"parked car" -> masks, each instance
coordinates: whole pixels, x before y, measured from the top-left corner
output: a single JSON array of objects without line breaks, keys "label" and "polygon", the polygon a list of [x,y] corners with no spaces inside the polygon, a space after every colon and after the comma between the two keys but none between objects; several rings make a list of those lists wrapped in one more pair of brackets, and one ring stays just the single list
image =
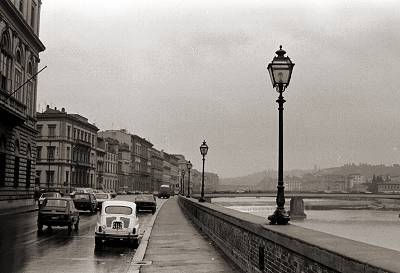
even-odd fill
[{"label": "parked car", "polygon": [[72,231],[72,225],[77,230],[79,226],[79,211],[75,208],[73,200],[69,198],[57,197],[47,197],[44,201],[38,213],[38,218],[37,222],[38,230],[40,233],[43,229],[44,224],[50,228],[53,226],[67,226],[69,231]]},{"label": "parked car", "polygon": [[101,209],[102,203],[105,201],[110,200],[112,199],[111,194],[107,193],[96,193],[94,194],[97,202],[97,208]]},{"label": "parked car", "polygon": [[120,192],[119,190],[117,194],[120,195],[125,195],[128,193],[126,191],[122,190],[120,190]]},{"label": "parked car", "polygon": [[135,198],[135,202],[137,211],[142,210],[148,210],[152,212],[153,214],[155,213],[157,208],[156,199],[153,195],[139,195]]},{"label": "parked car", "polygon": [[109,193],[110,193],[112,198],[114,198],[118,195],[117,194],[114,190],[110,190]]},{"label": "parked car", "polygon": [[56,197],[58,198],[63,196],[58,192],[44,192],[46,193],[42,193],[38,200],[39,202],[39,209],[42,206],[45,199],[51,197]]},{"label": "parked car", "polygon": [[165,185],[161,185],[159,189],[159,196],[157,197],[162,198],[169,198],[171,194],[172,191],[171,190],[170,185],[169,185],[163,184]]},{"label": "parked car", "polygon": [[102,247],[104,242],[110,240],[124,240],[130,243],[131,247],[137,247],[139,236],[139,221],[136,214],[136,205],[134,202],[115,200],[110,200],[108,201],[104,201],[102,207],[100,214],[98,218],[95,233],[95,247],[97,248]]},{"label": "parked car", "polygon": [[97,208],[97,201],[94,195],[95,194],[87,193],[75,193],[73,196],[73,200],[76,208],[80,210],[89,210],[91,213],[96,212]]}]

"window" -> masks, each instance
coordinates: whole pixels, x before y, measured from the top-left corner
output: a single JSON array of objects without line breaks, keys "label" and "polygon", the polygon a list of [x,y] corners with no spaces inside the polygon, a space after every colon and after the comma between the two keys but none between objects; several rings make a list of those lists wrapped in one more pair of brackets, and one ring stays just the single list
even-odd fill
[{"label": "window", "polygon": [[15,157],[14,166],[14,182],[13,186],[16,188],[18,187],[19,179],[20,160],[21,159],[17,156]]},{"label": "window", "polygon": [[69,181],[69,171],[66,171],[65,176],[65,185],[68,185]]},{"label": "window", "polygon": [[35,25],[35,19],[36,15],[35,12],[36,8],[35,10],[35,6],[36,5],[32,4],[31,9],[31,20],[30,24],[33,29]]},{"label": "window", "polygon": [[55,147],[53,146],[48,146],[47,149],[47,159],[50,160],[54,160],[55,158]]},{"label": "window", "polygon": [[70,158],[70,147],[67,147],[66,158],[68,161]]},{"label": "window", "polygon": [[[19,88],[22,84],[22,72],[17,69],[15,69],[15,90]],[[22,96],[23,88],[21,88],[21,89],[17,91],[15,95],[16,95],[17,99],[22,102],[23,100]],[[17,51],[17,62],[18,60],[18,55],[19,51]]]},{"label": "window", "polygon": [[41,158],[42,146],[37,146],[37,160],[40,160]]},{"label": "window", "polygon": [[31,173],[31,160],[29,159],[27,159],[26,174],[26,182],[25,187],[28,188],[30,187]]},{"label": "window", "polygon": [[9,91],[11,90],[11,70],[12,60],[11,56],[9,52],[11,52],[10,41],[10,40],[7,29],[3,34],[1,40],[1,53],[0,55],[1,61],[0,65],[1,81],[0,87],[4,90]]},{"label": "window", "polygon": [[23,8],[24,0],[20,0],[19,3],[19,10],[22,14],[23,12]]},{"label": "window", "polygon": [[27,83],[27,89],[26,100],[27,112],[29,116],[34,116],[35,109],[34,102],[34,83],[30,81],[30,82]]},{"label": "window", "polygon": [[48,125],[48,134],[49,138],[51,136],[55,136],[55,131],[56,125]]},{"label": "window", "polygon": [[69,126],[67,126],[67,138],[70,139],[70,135],[71,127]]},{"label": "window", "polygon": [[54,171],[46,171],[46,181],[48,186],[54,182]]},{"label": "window", "polygon": [[6,156],[5,152],[1,152],[0,150],[0,187],[3,187],[5,184],[5,179],[6,163]]},{"label": "window", "polygon": [[39,136],[43,135],[42,134],[42,131],[43,125],[39,125],[39,123],[36,127],[36,128],[38,131]]}]

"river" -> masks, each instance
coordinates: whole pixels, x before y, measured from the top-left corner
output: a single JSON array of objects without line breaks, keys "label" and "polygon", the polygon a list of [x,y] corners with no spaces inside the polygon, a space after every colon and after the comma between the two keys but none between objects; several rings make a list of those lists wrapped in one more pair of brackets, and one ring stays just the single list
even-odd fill
[{"label": "river", "polygon": [[[315,230],[362,242],[395,250],[400,251],[400,224],[399,211],[397,210],[342,209],[319,210],[308,209],[304,210],[307,216],[306,220],[290,220],[291,224]],[[218,204],[226,207],[232,209],[252,214],[266,218],[268,215],[272,214],[276,207],[275,202],[275,198],[264,197],[260,198],[244,197],[238,197],[236,198],[216,198],[212,199],[212,203]],[[328,202],[328,204],[346,202],[346,204],[352,201],[332,200],[326,200],[322,199],[316,200],[309,200],[305,199],[304,201],[306,208],[311,204]],[[288,209],[290,203],[290,199],[286,199],[285,207]],[[361,201],[353,201],[358,203]]]}]

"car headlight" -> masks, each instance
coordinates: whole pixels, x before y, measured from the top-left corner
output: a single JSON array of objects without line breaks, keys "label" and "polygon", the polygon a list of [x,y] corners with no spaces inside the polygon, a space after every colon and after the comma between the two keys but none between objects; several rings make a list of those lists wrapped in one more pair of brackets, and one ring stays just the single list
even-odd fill
[{"label": "car headlight", "polygon": [[104,231],[106,229],[106,225],[103,225],[102,228]]}]

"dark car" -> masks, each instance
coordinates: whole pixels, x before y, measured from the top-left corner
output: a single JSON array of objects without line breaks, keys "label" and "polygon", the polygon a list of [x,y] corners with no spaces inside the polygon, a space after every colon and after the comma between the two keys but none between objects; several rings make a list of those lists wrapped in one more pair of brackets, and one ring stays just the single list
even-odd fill
[{"label": "dark car", "polygon": [[136,209],[137,211],[142,210],[148,210],[152,212],[154,214],[156,211],[157,206],[155,197],[152,195],[140,195],[136,197],[135,198]]},{"label": "dark car", "polygon": [[38,213],[38,218],[37,223],[39,232],[42,232],[44,224],[50,228],[53,226],[67,226],[69,231],[72,231],[73,224],[76,231],[79,225],[79,211],[75,208],[73,200],[69,198],[55,197],[50,197],[45,199]]},{"label": "dark car", "polygon": [[172,191],[170,187],[170,185],[161,185],[159,189],[159,193],[158,197],[161,198],[169,198],[171,195]]},{"label": "dark car", "polygon": [[88,193],[75,193],[73,196],[73,200],[76,208],[80,210],[88,210],[92,213],[96,212],[97,208],[97,202],[95,197],[94,194]]}]

